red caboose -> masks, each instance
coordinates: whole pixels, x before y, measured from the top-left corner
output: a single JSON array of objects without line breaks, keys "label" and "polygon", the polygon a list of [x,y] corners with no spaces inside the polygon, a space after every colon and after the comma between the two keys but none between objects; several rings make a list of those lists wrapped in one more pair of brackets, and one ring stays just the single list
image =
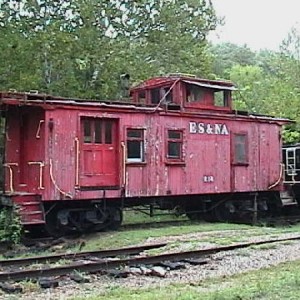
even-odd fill
[{"label": "red caboose", "polygon": [[278,203],[272,196],[279,193],[282,187],[281,152],[281,128],[285,120],[239,112],[232,109],[231,93],[234,88],[231,82],[205,80],[189,76],[171,75],[147,80],[131,90],[131,101],[117,101],[111,102],[71,99],[28,93],[1,93],[0,105],[5,123],[4,146],[5,188],[2,194],[2,203],[12,202],[19,205],[22,220],[25,225],[47,225],[49,231],[80,230],[91,228],[115,227],[121,223],[123,206],[153,205],[169,209],[179,208],[192,218],[225,219],[253,210],[253,205],[260,211],[266,211]]}]

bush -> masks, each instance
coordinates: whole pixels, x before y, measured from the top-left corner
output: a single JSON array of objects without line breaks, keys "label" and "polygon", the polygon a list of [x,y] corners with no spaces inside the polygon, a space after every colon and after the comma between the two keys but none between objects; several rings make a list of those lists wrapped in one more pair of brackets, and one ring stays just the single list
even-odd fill
[{"label": "bush", "polygon": [[15,207],[6,207],[4,208],[0,208],[0,241],[2,242],[6,242],[16,244],[20,242],[22,231],[22,226],[20,218],[17,212],[17,208]]}]

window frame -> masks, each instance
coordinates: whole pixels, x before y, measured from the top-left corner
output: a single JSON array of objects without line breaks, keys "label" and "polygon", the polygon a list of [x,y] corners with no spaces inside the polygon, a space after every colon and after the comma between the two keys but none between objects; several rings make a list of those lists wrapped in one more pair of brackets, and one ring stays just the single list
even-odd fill
[{"label": "window frame", "polygon": [[[112,120],[108,118],[98,117],[82,116],[80,117],[81,131],[82,131],[81,135],[82,143],[86,145],[110,145],[114,143],[113,138],[113,130],[115,130],[112,125]],[[89,124],[89,132],[90,136],[86,135],[86,124]],[[90,137],[90,141],[87,141],[86,137]],[[101,126],[96,126],[97,122]],[[109,126],[108,128],[108,124],[110,124]]]},{"label": "window frame", "polygon": [[[230,91],[226,90],[215,90],[213,93],[213,99],[214,97],[213,105],[218,108],[225,108],[225,109],[230,107],[230,100],[229,102],[230,96]],[[218,103],[218,101],[222,102],[223,103]]]},{"label": "window frame", "polygon": [[[149,102],[151,105],[166,104],[173,103],[174,101],[174,97],[173,93],[174,87],[171,89],[172,86],[170,85],[161,85],[163,86],[153,87],[149,88]],[[158,94],[155,96],[159,96],[159,97],[158,101],[152,101],[154,100],[153,96],[155,92],[156,93]],[[167,95],[167,96],[164,95],[168,94]],[[163,101],[160,100],[164,99],[163,100]]]},{"label": "window frame", "polygon": [[[196,104],[204,105],[206,104],[205,97],[205,89],[197,85],[189,83],[185,83],[185,102],[191,104],[198,103]],[[199,97],[195,98],[195,97],[197,93]],[[193,98],[192,96],[193,94]],[[196,91],[198,92],[195,92]]]},{"label": "window frame", "polygon": [[[128,127],[125,129],[126,145],[126,164],[144,164],[146,163],[145,148],[145,132],[146,132],[145,128],[132,127]],[[129,143],[127,143],[132,141],[134,142],[139,141],[140,143],[140,157],[138,158],[129,158],[128,155],[129,154],[128,147]],[[141,137],[128,137],[128,134],[130,130],[134,131],[138,131],[141,132]]]},{"label": "window frame", "polygon": [[[246,132],[237,132],[232,134],[232,144],[233,150],[232,163],[233,165],[242,166],[248,166],[249,164],[249,142],[248,133]],[[237,160],[237,146],[239,145],[243,145],[245,159],[243,161]],[[236,138],[241,136],[245,138],[244,142],[242,143],[237,143]]]},{"label": "window frame", "polygon": [[[166,164],[171,164],[169,165],[176,164],[182,164],[180,165],[185,164],[184,157],[184,129],[178,128],[168,128],[166,129],[165,138],[165,160]],[[169,143],[179,143],[179,157],[175,157],[169,156]],[[180,136],[179,138],[175,138],[169,137],[169,133],[171,132],[175,132],[180,134]]]},{"label": "window frame", "polygon": [[[224,86],[224,89],[220,88],[217,89],[212,87],[205,87],[205,86],[197,88],[200,92],[199,93],[199,98],[193,100],[189,99],[189,95],[194,88],[192,86],[199,86],[196,84],[184,82],[182,85],[183,95],[183,106],[187,108],[205,109],[209,110],[220,111],[232,111],[232,90],[226,89]],[[216,96],[215,93],[220,94],[218,93],[222,92],[223,96]],[[221,101],[217,101],[218,98]],[[200,94],[202,94],[201,96],[200,98]]]}]

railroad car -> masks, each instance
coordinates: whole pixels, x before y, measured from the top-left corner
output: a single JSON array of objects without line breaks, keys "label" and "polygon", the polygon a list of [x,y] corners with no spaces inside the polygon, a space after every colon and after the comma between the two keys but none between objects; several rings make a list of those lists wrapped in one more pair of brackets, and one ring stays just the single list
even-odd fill
[{"label": "railroad car", "polygon": [[[2,142],[3,171],[1,201],[2,205],[16,204],[23,224],[31,229],[44,225],[51,234],[62,234],[71,230],[83,231],[93,229],[116,228],[121,224],[123,208],[140,206],[172,210],[185,214],[192,219],[219,220],[231,220],[238,217],[257,215],[275,211],[283,205],[284,175],[282,161],[281,128],[288,120],[233,110],[232,102],[233,83],[226,81],[214,81],[181,74],[172,74],[147,80],[131,89],[129,98],[113,101],[70,99],[32,92],[28,93],[4,92],[0,93],[0,104],[3,133]],[[295,202],[286,193],[284,202]]]}]

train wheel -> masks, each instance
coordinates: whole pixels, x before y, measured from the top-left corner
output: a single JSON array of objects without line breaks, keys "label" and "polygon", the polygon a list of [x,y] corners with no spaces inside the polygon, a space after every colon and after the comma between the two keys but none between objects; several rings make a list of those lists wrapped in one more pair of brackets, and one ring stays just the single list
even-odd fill
[{"label": "train wheel", "polygon": [[221,222],[229,222],[234,220],[234,207],[232,204],[228,203],[221,203],[214,209],[214,213],[216,221]]},{"label": "train wheel", "polygon": [[106,210],[108,210],[108,217],[107,224],[106,228],[110,230],[115,230],[119,229],[122,223],[123,219],[123,214],[122,209],[121,209],[118,207],[110,207]]},{"label": "train wheel", "polygon": [[64,236],[67,232],[66,233],[66,228],[59,223],[57,216],[57,211],[55,210],[53,210],[46,215],[46,223],[45,228],[48,234],[51,236],[58,238]]},{"label": "train wheel", "polygon": [[207,211],[203,216],[204,221],[209,222],[214,222],[218,221],[216,215],[216,214],[214,209],[210,209],[212,210]]},{"label": "train wheel", "polygon": [[186,216],[190,219],[188,220],[194,221],[198,221],[202,219],[202,215],[201,213],[193,212],[186,212]]}]

